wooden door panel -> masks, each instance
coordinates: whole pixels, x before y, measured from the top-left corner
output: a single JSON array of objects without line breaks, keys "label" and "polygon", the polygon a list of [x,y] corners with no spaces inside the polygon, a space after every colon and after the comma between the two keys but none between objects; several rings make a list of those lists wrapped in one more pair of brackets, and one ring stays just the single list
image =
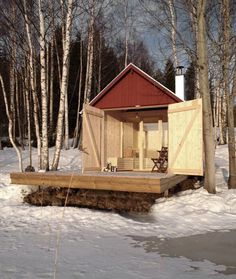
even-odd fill
[{"label": "wooden door panel", "polygon": [[168,148],[168,165],[169,163],[168,171],[175,174],[199,175],[203,175],[203,136],[202,113],[202,100],[200,99],[185,102],[171,105],[169,105],[168,112],[169,139]]},{"label": "wooden door panel", "polygon": [[83,130],[82,139],[83,145],[82,143],[83,149],[83,170],[101,170],[104,166],[104,136],[104,112],[101,110],[96,108],[89,105],[84,105],[83,110]]}]

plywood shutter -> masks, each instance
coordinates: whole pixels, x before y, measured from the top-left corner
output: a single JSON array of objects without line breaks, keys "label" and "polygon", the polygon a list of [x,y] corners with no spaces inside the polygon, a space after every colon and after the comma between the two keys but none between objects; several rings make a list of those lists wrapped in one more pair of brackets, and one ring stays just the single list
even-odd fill
[{"label": "plywood shutter", "polygon": [[169,172],[176,174],[199,175],[203,175],[203,138],[202,115],[202,100],[200,99],[169,105],[168,110],[169,141],[168,148],[168,161],[169,166],[168,171]]},{"label": "plywood shutter", "polygon": [[83,156],[83,170],[101,170],[104,166],[104,111],[86,104],[85,104],[83,108],[83,132],[82,136]]}]

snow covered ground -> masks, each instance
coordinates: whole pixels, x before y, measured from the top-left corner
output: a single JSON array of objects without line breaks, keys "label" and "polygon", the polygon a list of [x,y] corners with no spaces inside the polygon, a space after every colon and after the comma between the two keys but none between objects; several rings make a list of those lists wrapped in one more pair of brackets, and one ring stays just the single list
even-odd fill
[{"label": "snow covered ground", "polygon": [[[217,195],[210,195],[203,189],[185,191],[171,198],[157,200],[152,210],[148,215],[121,214],[76,208],[46,207],[35,207],[22,203],[22,196],[27,188],[10,184],[9,173],[18,169],[18,163],[14,149],[5,149],[0,152],[0,240],[1,244],[0,255],[0,278],[80,278],[95,279],[122,278],[126,279],[151,278],[236,278],[236,190],[228,190],[226,183],[228,173],[227,150],[226,146],[217,147],[216,161]],[[72,149],[68,151],[63,151],[60,163],[61,170],[77,171],[81,166],[80,154],[78,150]],[[27,166],[27,151],[24,151],[24,166]],[[235,252],[235,261],[233,256]]]}]

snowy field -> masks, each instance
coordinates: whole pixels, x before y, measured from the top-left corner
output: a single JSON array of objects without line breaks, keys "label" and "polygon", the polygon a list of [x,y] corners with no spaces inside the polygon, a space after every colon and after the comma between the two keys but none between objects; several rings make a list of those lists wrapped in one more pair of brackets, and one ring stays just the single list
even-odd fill
[{"label": "snowy field", "polygon": [[[227,146],[219,146],[216,153],[216,161],[217,195],[210,195],[203,189],[185,191],[171,198],[157,200],[152,210],[148,215],[120,214],[85,209],[52,207],[35,207],[22,203],[22,194],[28,188],[10,185],[9,173],[18,170],[18,164],[15,152],[12,148],[0,151],[0,240],[1,244],[0,257],[0,278],[18,279],[23,278],[54,278],[121,279],[155,279],[164,278],[168,279],[203,278],[236,278],[236,190],[228,190],[226,183],[228,173]],[[68,151],[63,151],[60,163],[60,169],[77,172],[81,164],[79,151],[72,149]],[[24,151],[23,157],[27,158],[27,151]],[[28,161],[24,158],[24,168]]]}]

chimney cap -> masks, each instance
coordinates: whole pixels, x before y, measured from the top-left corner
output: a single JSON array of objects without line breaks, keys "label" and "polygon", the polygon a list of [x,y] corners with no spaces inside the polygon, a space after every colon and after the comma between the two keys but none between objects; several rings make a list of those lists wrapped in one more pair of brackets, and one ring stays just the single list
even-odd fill
[{"label": "chimney cap", "polygon": [[182,65],[176,67],[176,75],[183,75],[183,72],[184,66],[180,66]]}]

